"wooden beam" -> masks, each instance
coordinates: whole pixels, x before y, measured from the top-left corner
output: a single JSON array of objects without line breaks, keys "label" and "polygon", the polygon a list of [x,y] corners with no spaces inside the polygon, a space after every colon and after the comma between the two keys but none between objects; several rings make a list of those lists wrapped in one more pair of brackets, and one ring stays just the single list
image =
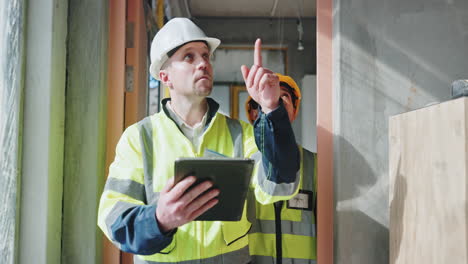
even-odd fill
[{"label": "wooden beam", "polygon": [[332,71],[332,40],[333,18],[332,14],[333,0],[317,0],[317,142],[318,164],[318,177],[317,226],[318,230],[317,237],[317,263],[324,264],[333,264],[333,240],[334,236],[333,232],[334,218],[333,159],[333,86],[332,80],[333,76]]},{"label": "wooden beam", "polygon": [[[126,0],[109,0],[109,31],[108,54],[108,89],[107,118],[106,139],[107,137],[106,152],[106,175],[108,175],[108,169],[115,156],[115,148],[124,128],[124,96],[125,86],[125,37],[126,15]],[[103,264],[120,264],[120,252],[105,236],[103,239]]]}]

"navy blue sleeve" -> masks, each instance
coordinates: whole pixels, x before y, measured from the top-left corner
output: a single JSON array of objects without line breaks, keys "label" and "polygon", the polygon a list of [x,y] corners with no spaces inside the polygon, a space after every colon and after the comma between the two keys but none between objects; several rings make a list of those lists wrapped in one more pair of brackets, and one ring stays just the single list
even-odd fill
[{"label": "navy blue sleeve", "polygon": [[151,255],[159,252],[168,246],[172,241],[176,229],[168,234],[163,234],[159,228],[155,215],[156,205],[141,205],[129,209],[119,216],[117,220],[112,224],[111,228],[112,236],[117,242],[121,244],[121,250],[131,253],[141,255]]},{"label": "navy blue sleeve", "polygon": [[291,124],[289,120],[288,114],[280,99],[280,105],[276,109],[265,115],[261,110],[258,118],[254,123],[254,131],[256,143],[262,155],[263,165],[268,179],[276,183],[290,183],[295,181],[297,172],[300,166],[300,155]]}]

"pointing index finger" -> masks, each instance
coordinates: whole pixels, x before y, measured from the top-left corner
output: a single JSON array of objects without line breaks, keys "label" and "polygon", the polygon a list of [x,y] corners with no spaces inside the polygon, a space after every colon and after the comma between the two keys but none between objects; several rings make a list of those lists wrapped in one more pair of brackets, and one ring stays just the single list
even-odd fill
[{"label": "pointing index finger", "polygon": [[256,65],[260,67],[262,67],[262,63],[261,46],[261,40],[262,39],[258,38],[255,43],[254,56],[254,65]]}]

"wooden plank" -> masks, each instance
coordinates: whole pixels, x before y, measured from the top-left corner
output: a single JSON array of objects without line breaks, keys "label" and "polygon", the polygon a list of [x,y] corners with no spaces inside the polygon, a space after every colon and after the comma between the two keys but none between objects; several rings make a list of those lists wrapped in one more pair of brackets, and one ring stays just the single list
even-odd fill
[{"label": "wooden plank", "polygon": [[318,172],[317,187],[318,185],[317,212],[317,262],[321,264],[330,264],[334,263],[333,257],[334,253],[334,232],[333,228],[334,220],[334,198],[333,143],[333,85],[332,81],[333,77],[332,57],[333,41],[333,0],[317,0],[317,51],[317,71],[317,134]]},{"label": "wooden plank", "polygon": [[468,263],[467,252],[467,179],[467,162],[466,115],[468,98],[461,98],[392,117],[391,116],[389,130],[389,143],[390,155],[389,162],[390,200],[390,264],[414,263]]},{"label": "wooden plank", "polygon": [[[108,174],[108,169],[115,156],[115,148],[124,128],[124,85],[125,81],[124,77],[125,71],[125,36],[126,0],[111,0],[109,3],[109,19],[108,74],[108,85],[107,94],[108,98],[107,111],[107,118],[106,137],[107,141],[106,148],[106,178]],[[103,237],[103,264],[120,264],[120,252],[107,238]]]},{"label": "wooden plank", "polygon": [[125,93],[125,128],[139,121],[147,115],[148,95],[147,96],[148,78],[148,68],[147,35],[145,21],[144,10],[142,5],[143,1],[127,1],[127,25],[131,25],[132,30],[128,30],[126,38],[133,38],[132,45],[126,47],[126,53],[125,64],[127,69],[132,69],[131,71],[127,71],[126,78],[132,78],[126,80],[127,85],[131,82],[131,88],[127,89]]}]

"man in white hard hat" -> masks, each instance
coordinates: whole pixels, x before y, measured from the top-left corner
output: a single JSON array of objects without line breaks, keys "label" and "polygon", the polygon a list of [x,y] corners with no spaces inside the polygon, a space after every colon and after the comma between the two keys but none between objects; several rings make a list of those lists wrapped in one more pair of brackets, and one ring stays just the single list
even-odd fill
[{"label": "man in white hard hat", "polygon": [[262,65],[260,39],[255,42],[254,65],[250,68],[243,65],[241,69],[249,95],[262,106],[262,111],[254,129],[249,124],[228,118],[218,112],[219,105],[208,97],[213,87],[213,71],[210,58],[220,41],[206,36],[203,31],[187,18],[173,18],[156,34],[152,44],[150,73],[169,87],[171,98],[162,100],[162,111],[143,120],[126,129],[117,146],[115,159],[110,167],[105,189],[100,200],[98,224],[109,239],[122,250],[135,254],[134,263],[249,263],[251,259],[249,254],[247,234],[252,224],[247,220],[245,207],[242,220],[233,222],[211,221],[192,221],[197,217],[217,204],[219,190],[212,188],[212,182],[204,182],[189,189],[195,181],[195,177],[190,176],[176,184],[173,183],[174,162],[178,157],[202,157],[213,153],[225,157],[248,157],[257,160],[251,190],[258,202],[265,204],[288,199],[294,196],[298,190],[299,153],[286,111],[280,99],[279,78]]}]

